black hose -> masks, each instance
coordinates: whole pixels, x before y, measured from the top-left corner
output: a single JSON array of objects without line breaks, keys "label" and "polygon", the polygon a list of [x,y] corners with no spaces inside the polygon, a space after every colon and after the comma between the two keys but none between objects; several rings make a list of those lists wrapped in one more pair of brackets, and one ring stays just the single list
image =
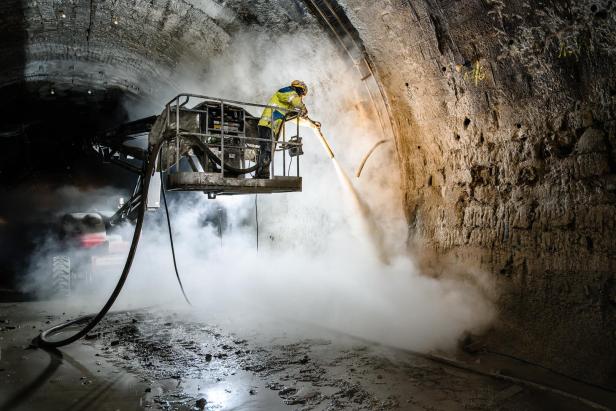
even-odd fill
[{"label": "black hose", "polygon": [[[144,172],[140,192],[141,200],[132,241],[122,273],[112,293],[103,307],[97,314],[86,315],[62,324],[57,325],[43,331],[33,341],[33,345],[46,348],[65,346],[83,337],[99,323],[113,306],[125,283],[131,268],[140,238],[145,215],[147,193],[155,165],[155,161],[161,147],[162,142],[152,147],[147,160],[144,164]],[[245,169],[239,169],[225,164],[204,144],[198,139],[193,137],[192,140],[214,161],[219,165],[223,164],[226,170],[240,174],[249,173],[257,169],[258,165]],[[165,207],[175,271],[182,293],[187,303],[191,304],[185,292],[178,272],[172,236],[170,219],[163,185],[161,185]],[[87,323],[83,328],[71,336],[58,341],[51,341],[47,338],[68,328],[83,323]],[[162,181],[162,169],[161,171],[161,183]]]},{"label": "black hose", "polygon": [[259,246],[259,229],[258,210],[258,194],[255,194],[255,212],[256,232],[256,248],[258,252]]},{"label": "black hose", "polygon": [[163,176],[163,172],[161,168],[160,172],[161,186],[161,190],[164,204],[169,236],[174,268],[177,280],[179,284],[182,293],[186,302],[190,305],[192,305],[185,292],[179,273],[177,266],[174,244],[171,225],[169,212],[166,198],[164,181]]},{"label": "black hose", "polygon": [[540,368],[555,374],[582,384],[594,387],[595,388],[613,393],[616,393],[615,389],[604,385],[598,384],[582,379],[573,376],[543,365],[538,363],[533,362],[527,359],[504,353],[486,349],[487,353],[507,358],[529,365]]},{"label": "black hose", "polygon": [[[141,204],[138,210],[138,215],[132,241],[122,273],[115,288],[105,304],[98,313],[80,317],[69,322],[57,325],[46,330],[33,340],[34,345],[42,347],[59,347],[67,345],[83,337],[99,323],[111,308],[121,291],[129,274],[140,237],[144,220],[146,205],[145,199],[149,188],[150,181],[155,164],[155,161],[161,146],[159,144],[152,147],[146,163],[141,187]],[[71,336],[58,341],[51,341],[47,338],[58,333],[65,329],[74,325],[78,325],[87,322],[86,326]]]}]

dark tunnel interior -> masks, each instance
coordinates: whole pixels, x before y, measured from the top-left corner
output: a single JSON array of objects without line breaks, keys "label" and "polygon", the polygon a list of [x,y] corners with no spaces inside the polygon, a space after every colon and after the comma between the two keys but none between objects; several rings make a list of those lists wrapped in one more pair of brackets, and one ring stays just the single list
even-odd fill
[{"label": "dark tunnel interior", "polygon": [[2,232],[3,251],[1,265],[7,269],[2,278],[3,286],[14,287],[16,278],[27,270],[27,260],[42,232],[47,232],[52,226],[59,206],[52,196],[56,188],[66,185],[73,185],[86,188],[110,186],[127,187],[133,182],[134,176],[120,169],[101,162],[94,154],[91,147],[92,137],[128,120],[124,107],[125,93],[118,90],[106,90],[102,96],[93,96],[92,91],[71,88],[64,90],[47,82],[29,84],[25,89],[23,84],[4,88],[2,92],[15,97],[5,101],[0,110],[8,121],[3,124],[0,179],[3,189],[4,202],[0,210],[3,219],[20,224],[9,224],[9,229]]}]

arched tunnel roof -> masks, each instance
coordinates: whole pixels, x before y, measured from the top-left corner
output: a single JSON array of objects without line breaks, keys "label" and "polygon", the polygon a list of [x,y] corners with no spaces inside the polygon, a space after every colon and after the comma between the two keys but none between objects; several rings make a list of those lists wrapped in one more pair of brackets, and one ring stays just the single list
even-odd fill
[{"label": "arched tunnel roof", "polygon": [[303,2],[275,0],[217,2],[212,0],[149,0],[124,2],[94,1],[57,2],[18,0],[10,0],[0,4],[0,47],[4,61],[0,69],[0,89],[26,83],[31,85],[28,90],[43,97],[54,92],[56,96],[77,91],[96,91],[117,90],[136,95],[146,95],[158,87],[174,84],[174,70],[184,61],[189,59],[195,64],[204,64],[228,45],[231,37],[241,28],[247,26],[275,35],[297,31],[298,27],[316,26],[316,20],[308,11]]}]

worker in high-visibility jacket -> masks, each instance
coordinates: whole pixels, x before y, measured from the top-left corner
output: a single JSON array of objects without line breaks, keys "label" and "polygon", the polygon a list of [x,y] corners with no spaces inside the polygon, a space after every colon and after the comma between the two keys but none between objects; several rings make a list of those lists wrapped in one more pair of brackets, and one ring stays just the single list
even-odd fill
[{"label": "worker in high-visibility jacket", "polygon": [[299,114],[301,118],[307,116],[307,110],[302,100],[309,90],[303,81],[294,80],[290,86],[279,89],[271,98],[267,105],[282,108],[280,110],[269,108],[265,108],[258,124],[258,131],[260,148],[256,178],[269,178],[269,165],[271,161],[272,151],[272,133],[275,141],[277,141],[282,127],[288,114],[296,113],[286,111],[294,109],[300,110]]}]

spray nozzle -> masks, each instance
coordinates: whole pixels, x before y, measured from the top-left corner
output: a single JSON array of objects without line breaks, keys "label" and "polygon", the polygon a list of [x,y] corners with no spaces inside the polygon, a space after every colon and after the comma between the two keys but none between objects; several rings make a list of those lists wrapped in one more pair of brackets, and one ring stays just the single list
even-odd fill
[{"label": "spray nozzle", "polygon": [[317,121],[310,119],[312,118],[307,117],[306,118],[315,128],[320,129],[321,127],[321,123]]},{"label": "spray nozzle", "polygon": [[321,127],[321,123],[310,119],[307,119],[311,122],[310,123],[314,125],[316,132],[316,133],[323,145],[329,157],[332,159],[335,157],[332,149],[322,132]]}]

